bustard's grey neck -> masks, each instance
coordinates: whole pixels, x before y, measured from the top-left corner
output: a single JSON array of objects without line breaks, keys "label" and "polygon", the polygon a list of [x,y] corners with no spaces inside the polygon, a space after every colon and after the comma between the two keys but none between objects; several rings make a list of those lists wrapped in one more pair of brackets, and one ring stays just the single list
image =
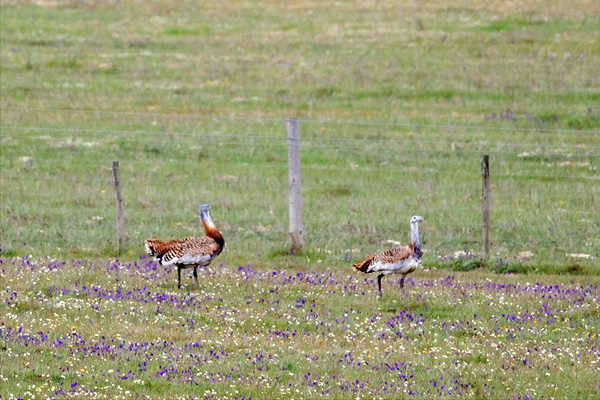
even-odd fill
[{"label": "bustard's grey neck", "polygon": [[413,248],[413,250],[417,259],[420,259],[422,255],[420,237],[419,239],[418,222],[413,222],[415,223],[411,223],[411,244]]},{"label": "bustard's grey neck", "polygon": [[212,222],[212,220],[209,214],[209,211],[204,209],[203,208],[200,212],[201,220],[203,221]]},{"label": "bustard's grey neck", "polygon": [[210,216],[209,211],[210,210],[204,209],[200,211],[200,215],[202,224],[206,230],[212,230],[216,229],[216,227],[213,221]]}]

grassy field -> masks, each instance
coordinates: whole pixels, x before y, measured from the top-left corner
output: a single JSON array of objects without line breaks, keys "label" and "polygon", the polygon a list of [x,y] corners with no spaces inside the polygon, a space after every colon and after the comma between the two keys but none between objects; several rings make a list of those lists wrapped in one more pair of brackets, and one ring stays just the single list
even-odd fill
[{"label": "grassy field", "polygon": [[598,145],[600,81],[596,68],[600,61],[597,2],[511,3],[514,9],[503,4],[400,4],[240,2],[226,6],[212,2],[125,2],[2,2],[2,33],[1,243],[4,256],[115,256],[114,200],[110,179],[111,160],[121,161],[128,243],[120,256],[136,257],[145,236],[178,236],[198,233],[196,206],[207,201],[229,244],[224,261],[242,265],[268,256],[275,266],[285,266],[287,249],[287,164],[285,120],[292,116],[300,119],[306,240],[304,260],[339,263],[389,246],[388,240],[407,241],[410,215],[425,215],[426,263],[442,265],[458,251],[481,252],[480,156],[490,153],[492,181],[492,267],[511,262],[513,271],[590,272],[600,256]]},{"label": "grassy field", "polygon": [[[0,358],[0,398],[94,397],[99,398],[254,398],[377,397],[566,398],[575,387],[579,398],[592,398],[598,389],[600,226],[600,140],[600,5],[597,1],[413,2],[184,1],[0,1],[0,300]],[[211,203],[211,215],[227,241],[225,250],[197,287],[175,290],[174,274],[140,256],[146,236],[181,237],[199,234],[198,204]],[[425,270],[416,271],[405,293],[389,278],[383,300],[375,300],[373,279],[353,273],[351,264],[370,253],[409,240],[409,218],[418,213],[427,219],[421,226]],[[289,253],[286,118],[300,119],[305,246],[300,253]],[[490,154],[492,251],[490,260],[481,259],[481,157]],[[115,209],[110,166],[113,160],[120,160],[127,241],[123,251],[116,250]]]},{"label": "grassy field", "polygon": [[3,398],[86,398],[111,399],[146,398],[190,399],[357,398],[422,398],[595,399],[600,389],[600,278],[550,275],[496,275],[492,281],[488,273],[462,272],[450,275],[440,271],[417,271],[402,291],[396,278],[384,280],[384,297],[376,299],[377,285],[373,278],[327,267],[317,271],[298,267],[279,269],[257,269],[249,264],[241,267],[217,265],[201,272],[200,288],[192,286],[193,279],[187,275],[183,289],[177,291],[175,274],[144,258],[134,261],[1,259],[1,277],[6,284],[1,293],[2,307],[0,385]]}]

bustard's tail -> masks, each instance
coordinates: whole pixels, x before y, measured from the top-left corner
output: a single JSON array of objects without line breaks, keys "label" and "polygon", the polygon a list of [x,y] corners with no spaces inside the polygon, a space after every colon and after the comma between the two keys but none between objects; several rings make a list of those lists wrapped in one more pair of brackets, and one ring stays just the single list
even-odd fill
[{"label": "bustard's tail", "polygon": [[159,260],[176,245],[184,241],[182,240],[177,240],[177,239],[166,241],[161,240],[153,236],[152,238],[145,240],[145,248],[147,253],[155,257]]}]

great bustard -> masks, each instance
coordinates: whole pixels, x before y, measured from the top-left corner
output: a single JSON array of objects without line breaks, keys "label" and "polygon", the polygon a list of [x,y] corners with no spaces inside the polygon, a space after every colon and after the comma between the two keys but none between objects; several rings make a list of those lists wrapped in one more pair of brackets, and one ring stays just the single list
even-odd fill
[{"label": "great bustard", "polygon": [[419,237],[418,224],[425,219],[417,214],[410,219],[411,231],[411,241],[409,245],[401,247],[393,248],[381,253],[372,254],[362,261],[355,264],[354,267],[359,271],[366,273],[379,273],[377,277],[379,291],[377,295],[382,296],[381,280],[385,275],[394,274],[401,274],[400,287],[403,288],[405,277],[416,269],[421,259],[422,255],[421,243]]},{"label": "great bustard", "polygon": [[163,266],[175,265],[177,267],[178,279],[178,288],[181,288],[181,269],[193,268],[193,275],[198,286],[197,266],[208,266],[212,261],[216,257],[222,252],[225,242],[223,237],[212,220],[209,214],[210,206],[207,204],[202,204],[199,209],[202,223],[205,230],[205,235],[200,237],[188,237],[184,239],[177,239],[165,241],[153,237],[145,241],[145,246],[147,253],[155,257]]}]

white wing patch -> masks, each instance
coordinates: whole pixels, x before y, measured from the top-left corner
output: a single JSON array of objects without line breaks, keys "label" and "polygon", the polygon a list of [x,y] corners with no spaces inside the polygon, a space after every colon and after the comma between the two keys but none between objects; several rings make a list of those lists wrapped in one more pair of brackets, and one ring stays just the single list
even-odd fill
[{"label": "white wing patch", "polygon": [[193,265],[201,265],[206,266],[215,256],[214,254],[200,255],[193,256],[186,253],[182,257],[178,258],[174,258],[167,262],[165,262],[161,265],[169,266],[168,265],[180,264]]},{"label": "white wing patch", "polygon": [[396,262],[392,263],[383,263],[379,261],[372,264],[366,272],[376,272],[380,271],[386,274],[406,274],[412,272],[417,268],[418,262],[412,257]]}]

